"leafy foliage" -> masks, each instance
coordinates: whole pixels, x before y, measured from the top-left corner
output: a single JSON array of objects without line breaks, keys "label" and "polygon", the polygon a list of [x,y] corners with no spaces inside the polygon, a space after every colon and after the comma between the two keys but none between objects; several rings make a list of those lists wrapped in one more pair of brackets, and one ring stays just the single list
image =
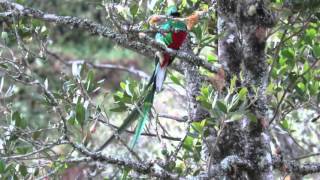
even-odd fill
[{"label": "leafy foliage", "polygon": [[[80,153],[75,151],[71,145],[64,145],[63,140],[67,134],[75,142],[81,144],[89,149],[94,149],[112,134],[124,115],[134,107],[143,93],[142,90],[145,85],[141,80],[127,73],[119,73],[121,68],[116,70],[98,67],[93,64],[107,64],[128,66],[127,72],[132,72],[132,67],[148,69],[153,65],[150,60],[127,50],[123,49],[100,37],[93,37],[88,33],[25,17],[7,18],[0,17],[2,21],[0,43],[0,179],[29,179],[48,176],[65,176],[69,172],[78,173],[90,169],[88,164],[69,163],[69,159],[81,157]],[[277,134],[282,134],[296,139],[295,149],[303,149],[299,155],[318,153],[319,149],[320,63],[320,22],[319,1],[292,1],[273,0],[271,6],[279,15],[278,25],[269,32],[266,55],[270,69],[267,90],[269,116],[273,123],[271,132],[277,141],[281,141]],[[257,117],[248,111],[250,103],[255,101],[256,94],[249,94],[247,87],[236,87],[236,83],[244,77],[232,77],[231,84],[222,93],[210,84],[204,81],[197,100],[210,112],[210,117],[200,122],[192,122],[186,133],[182,129],[185,124],[160,117],[165,113],[181,117],[188,116],[184,87],[186,83],[182,77],[174,72],[170,72],[167,85],[164,92],[159,93],[150,121],[141,142],[138,146],[139,150],[138,155],[123,147],[130,139],[133,129],[128,129],[128,134],[120,137],[120,141],[106,151],[111,154],[124,154],[133,158],[145,160],[155,156],[166,161],[165,169],[169,172],[185,176],[191,175],[196,176],[202,171],[205,160],[203,156],[204,140],[208,136],[205,129],[209,127],[219,131],[225,123],[239,121],[246,117],[257,123]],[[69,15],[89,18],[116,29],[115,22],[132,28],[138,26],[142,32],[151,29],[146,18],[153,14],[164,14],[165,2],[161,0],[139,1],[112,1],[125,6],[108,13],[105,7],[110,1],[97,2],[77,1],[32,1],[18,0],[17,3],[62,15]],[[215,12],[210,12],[208,16],[200,21],[190,32],[191,46],[195,54],[206,59],[209,64],[218,63],[217,46],[218,35],[216,31],[217,18]],[[206,10],[211,7],[209,1],[189,0],[182,0],[179,6],[183,18],[196,10]],[[102,170],[109,176],[122,177],[114,165]],[[124,178],[136,177],[133,172],[125,169],[123,174]],[[212,76],[211,72],[201,69],[202,76]],[[171,139],[181,139],[181,149],[177,150],[180,141],[176,142]],[[66,135],[63,124],[67,123],[68,131]],[[309,160],[320,160],[317,156]],[[260,87],[252,87],[257,92]],[[173,156],[176,161],[169,161]]]}]

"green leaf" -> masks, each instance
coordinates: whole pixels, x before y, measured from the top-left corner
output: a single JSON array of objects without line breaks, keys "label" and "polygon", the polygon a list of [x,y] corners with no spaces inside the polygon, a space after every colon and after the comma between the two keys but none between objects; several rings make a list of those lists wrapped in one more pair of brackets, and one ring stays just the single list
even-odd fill
[{"label": "green leaf", "polygon": [[19,165],[19,171],[21,175],[25,177],[28,173],[27,168],[25,165]]},{"label": "green leaf", "polygon": [[223,112],[223,113],[227,113],[228,111],[228,109],[226,105],[221,101],[217,101],[217,104],[216,104],[219,110]]},{"label": "green leaf", "polygon": [[246,114],[250,121],[256,123],[257,123],[257,119],[255,115],[254,114],[249,112],[249,113]]},{"label": "green leaf", "polygon": [[289,59],[290,60],[294,59],[295,55],[294,50],[291,48],[287,48],[283,50],[282,49],[281,54],[282,56]]},{"label": "green leaf", "polygon": [[206,121],[202,121],[200,122],[193,122],[191,125],[193,129],[199,133],[202,133],[204,125],[204,123],[202,123]]},{"label": "green leaf", "polygon": [[199,175],[202,170],[203,169],[198,168],[200,169],[198,169],[195,171],[194,171],[192,175],[195,176]]},{"label": "green leaf", "polygon": [[197,25],[199,26],[197,26],[193,28],[193,32],[195,35],[197,40],[200,41],[201,41],[202,37],[202,31],[201,26]]},{"label": "green leaf", "polygon": [[167,149],[162,149],[161,152],[162,155],[167,156],[169,153]]},{"label": "green leaf", "polygon": [[[5,69],[8,69],[8,66],[4,64],[0,64],[0,68],[1,67]],[[1,50],[0,52],[1,54]]]},{"label": "green leaf", "polygon": [[[118,98],[120,98],[120,99],[124,97],[124,93],[120,91],[117,91],[115,95],[114,94],[114,98]],[[117,101],[119,100],[117,99],[117,100],[115,99]]]},{"label": "green leaf", "polygon": [[216,55],[214,54],[208,54],[207,58],[208,62],[216,62],[218,59]]},{"label": "green leaf", "polygon": [[33,140],[37,140],[40,136],[42,131],[36,131],[32,133],[32,138]]},{"label": "green leaf", "polygon": [[134,3],[130,8],[130,12],[133,17],[135,17],[137,13],[139,8],[138,4]]},{"label": "green leaf", "polygon": [[305,84],[301,82],[300,81],[297,85],[297,87],[301,89],[303,91],[307,90],[306,89]]},{"label": "green leaf", "polygon": [[15,174],[16,170],[15,165],[11,163],[12,164],[6,164],[6,169],[3,171],[5,172],[4,176],[10,177],[10,180],[14,179],[10,176],[13,176]]},{"label": "green leaf", "polygon": [[125,90],[127,95],[130,95],[128,96],[133,97],[132,91],[130,86],[130,82],[127,82]]},{"label": "green leaf", "polygon": [[86,90],[90,92],[91,91],[94,89],[94,72],[91,70],[90,70],[87,75],[85,84]]},{"label": "green leaf", "polygon": [[132,104],[132,100],[131,97],[133,97],[129,95],[126,93],[128,92],[124,93],[124,95],[120,100],[121,103],[127,103]]},{"label": "green leaf", "polygon": [[39,174],[39,168],[35,168],[33,175],[36,176],[40,175]]},{"label": "green leaf", "polygon": [[317,34],[317,30],[313,28],[310,28],[306,30],[305,36],[305,40],[308,44],[312,44],[312,42],[315,38]]},{"label": "green leaf", "polygon": [[6,165],[4,161],[0,159],[0,174],[3,174],[5,171]]},{"label": "green leaf", "polygon": [[4,41],[4,42],[8,43],[9,39],[8,33],[4,31],[1,33],[1,39],[5,40]]},{"label": "green leaf", "polygon": [[313,52],[316,58],[320,58],[320,45],[319,44],[314,46],[313,47]]},{"label": "green leaf", "polygon": [[124,100],[123,99],[125,95],[125,93],[118,91],[117,90],[116,94],[113,95],[114,101],[117,103],[124,103]]},{"label": "green leaf", "polygon": [[16,3],[23,4],[24,4],[26,0],[16,0]]},{"label": "green leaf", "polygon": [[214,109],[218,100],[218,93],[216,93],[213,99],[211,107],[213,108],[211,109]]},{"label": "green leaf", "polygon": [[197,141],[195,145],[193,156],[193,157],[195,161],[195,162],[199,162],[201,159],[201,155],[202,145],[200,141]]},{"label": "green leaf", "polygon": [[245,100],[246,97],[248,93],[248,89],[245,87],[241,88],[241,89],[239,93],[239,97],[241,100]]},{"label": "green leaf", "polygon": [[201,95],[205,97],[206,98],[208,98],[210,93],[209,92],[209,87],[207,86],[203,86],[202,88],[201,86],[200,92],[201,90]]},{"label": "green leaf", "polygon": [[123,112],[127,110],[127,107],[123,104],[119,105],[116,107],[109,110],[112,112]]},{"label": "green leaf", "polygon": [[75,119],[75,112],[72,110],[69,114],[67,118],[67,122],[72,125],[74,125],[76,120]]},{"label": "green leaf", "polygon": [[285,130],[289,130],[290,125],[289,124],[288,120],[286,119],[282,120],[280,123],[281,127]]},{"label": "green leaf", "polygon": [[29,146],[20,146],[16,148],[17,152],[20,154],[25,154],[31,151],[31,147]]},{"label": "green leaf", "polygon": [[183,86],[179,79],[175,76],[173,75],[171,75],[170,78],[172,81],[174,83],[180,86]]},{"label": "green leaf", "polygon": [[172,161],[168,164],[167,168],[170,169],[174,169],[176,166],[176,162]]},{"label": "green leaf", "polygon": [[186,150],[191,151],[192,151],[193,143],[194,138],[190,136],[187,136],[184,141],[183,144],[183,146]]},{"label": "green leaf", "polygon": [[15,126],[16,126],[23,129],[27,127],[27,123],[25,119],[21,117],[21,114],[19,112],[15,111],[12,115],[12,119],[15,124]]},{"label": "green leaf", "polygon": [[279,60],[279,64],[282,66],[284,66],[287,61],[287,59],[283,57],[280,57]]},{"label": "green leaf", "polygon": [[131,169],[132,168],[125,167],[123,170],[123,175],[121,179],[122,180],[127,180],[127,178]]},{"label": "green leaf", "polygon": [[120,82],[120,85],[121,89],[125,90],[126,88],[126,83],[122,82]]},{"label": "green leaf", "polygon": [[210,97],[211,91],[210,91],[208,86],[202,86],[200,90],[200,95],[196,98],[198,102],[199,101],[203,107],[209,110],[212,108],[211,98]]},{"label": "green leaf", "polygon": [[237,78],[238,80],[237,76],[233,76],[230,83],[230,89],[229,87],[231,94],[233,92],[236,86]]},{"label": "green leaf", "polygon": [[180,163],[176,165],[178,166],[175,167],[175,172],[178,174],[182,174],[184,169],[185,169],[185,167],[184,163]]},{"label": "green leaf", "polygon": [[[303,71],[308,71],[310,68],[309,62],[307,60],[304,64],[303,69]],[[308,73],[307,72],[307,74],[308,74]]]},{"label": "green leaf", "polygon": [[242,112],[235,112],[237,113],[232,113],[231,118],[230,116],[230,120],[231,122],[236,121],[243,119],[243,117],[244,113]]},{"label": "green leaf", "polygon": [[198,101],[200,101],[201,106],[202,106],[208,110],[210,110],[212,106],[213,105],[209,102],[205,100],[203,100],[199,98]]},{"label": "green leaf", "polygon": [[86,110],[83,105],[82,103],[78,102],[76,105],[76,114],[75,118],[76,116],[76,120],[82,127],[83,125],[85,120],[85,116]]}]

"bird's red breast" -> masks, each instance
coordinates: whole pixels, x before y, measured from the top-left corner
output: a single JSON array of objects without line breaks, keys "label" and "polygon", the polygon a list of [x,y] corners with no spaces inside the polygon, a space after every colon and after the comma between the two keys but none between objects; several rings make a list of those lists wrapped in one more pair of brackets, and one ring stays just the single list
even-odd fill
[{"label": "bird's red breast", "polygon": [[[180,48],[187,36],[187,32],[183,31],[176,31],[178,32],[173,32],[172,35],[172,42],[169,46],[168,44],[168,48],[175,49],[173,50],[178,50]],[[171,58],[170,54],[166,53],[164,55],[164,60],[162,64],[161,63],[161,67],[168,65],[173,58]]]},{"label": "bird's red breast", "polygon": [[167,47],[177,50],[180,48],[187,36],[187,32],[183,31],[179,31],[177,32],[173,32],[172,35],[172,40],[173,40],[171,44]]}]

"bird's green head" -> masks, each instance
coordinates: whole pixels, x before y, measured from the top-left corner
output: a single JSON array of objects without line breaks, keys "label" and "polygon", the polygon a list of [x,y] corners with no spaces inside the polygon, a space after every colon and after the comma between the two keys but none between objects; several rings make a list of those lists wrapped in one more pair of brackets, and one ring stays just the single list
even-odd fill
[{"label": "bird's green head", "polygon": [[167,10],[166,15],[175,17],[179,17],[180,16],[180,12],[179,14],[177,7],[174,5],[170,5],[172,6],[169,6]]}]

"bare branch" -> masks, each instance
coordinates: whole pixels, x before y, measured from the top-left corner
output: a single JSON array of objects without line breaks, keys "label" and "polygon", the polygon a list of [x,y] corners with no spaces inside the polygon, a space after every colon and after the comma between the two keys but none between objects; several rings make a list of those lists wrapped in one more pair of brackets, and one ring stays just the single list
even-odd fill
[{"label": "bare branch", "polygon": [[139,163],[129,160],[120,159],[109,156],[105,156],[98,152],[92,152],[80,145],[72,142],[70,142],[73,147],[83,154],[91,158],[91,159],[100,161],[104,163],[113,164],[130,168],[134,170],[139,173],[145,174],[149,174],[155,177],[171,179],[177,179],[178,176],[170,173],[164,170],[160,170],[156,167],[156,163],[155,163],[151,161],[146,161],[143,163]]},{"label": "bare branch", "polygon": [[313,153],[311,154],[303,155],[295,158],[292,160],[299,160],[312,157],[316,156],[320,156],[320,153]]},{"label": "bare branch", "polygon": [[104,63],[98,64],[94,63],[84,60],[65,60],[61,58],[55,53],[48,51],[47,52],[47,53],[64,64],[67,65],[72,65],[73,63],[84,64],[85,64],[92,68],[99,69],[114,69],[127,72],[135,75],[141,78],[143,78],[148,79],[150,76],[148,74],[141,70],[134,68],[133,66],[129,67],[124,66],[119,64],[110,64]]},{"label": "bare branch", "polygon": [[46,144],[48,145],[37,150],[33,151],[32,152],[20,155],[14,155],[10,156],[2,157],[2,159],[7,160],[16,160],[23,159],[27,157],[34,156],[32,155],[37,155],[42,152],[52,148],[55,146],[64,144],[68,144],[68,142],[67,141],[59,140],[57,142],[49,144]]},{"label": "bare branch", "polygon": [[316,173],[320,173],[320,163],[310,163],[300,164],[296,161],[287,161],[283,160],[278,157],[275,157],[273,161],[274,161],[273,166],[278,169],[283,170],[287,173],[293,173],[303,175],[313,174]]},{"label": "bare branch", "polygon": [[249,171],[253,171],[254,169],[254,167],[252,163],[246,159],[244,159],[235,155],[231,155],[226,157],[220,162],[220,163],[213,166],[208,173],[207,177],[204,177],[202,174],[201,177],[204,178],[209,178],[221,176],[225,175],[228,173],[233,172],[231,171],[235,169],[233,168],[240,168]]},{"label": "bare branch", "polygon": [[[161,135],[161,139],[162,138],[174,141],[181,141],[181,138],[168,136],[164,135]],[[143,133],[140,135],[144,136],[151,137],[157,137],[157,134],[149,133]],[[118,129],[120,128],[116,126],[111,124],[109,124],[107,125],[112,127],[113,128]],[[127,133],[133,134],[135,133],[134,131],[126,130],[124,131]]]},{"label": "bare branch", "polygon": [[[139,53],[149,57],[154,57],[154,54],[158,51],[165,51],[171,55],[175,56],[188,61],[196,65],[199,65],[212,72],[216,72],[217,68],[203,59],[199,57],[189,53],[181,51],[177,51],[172,49],[163,47],[163,45],[157,42],[151,38],[147,36],[140,36],[136,33],[130,32],[119,34],[113,31],[109,27],[93,22],[89,20],[76,17],[68,16],[59,16],[55,14],[49,14],[42,11],[31,8],[25,7],[19,4],[6,1],[2,1],[0,4],[4,9],[9,10],[11,9],[15,12],[9,15],[21,16],[38,19],[48,22],[51,22],[63,25],[66,25],[74,29],[82,29],[87,31],[94,35],[99,35],[107,38],[113,42],[121,46]],[[1,17],[8,17],[8,15],[4,15],[6,16]]]},{"label": "bare branch", "polygon": [[183,118],[175,116],[166,114],[160,114],[162,113],[158,114],[158,117],[169,119],[176,120],[174,121],[181,122],[187,122],[187,118],[189,118],[187,116],[181,117]]}]

